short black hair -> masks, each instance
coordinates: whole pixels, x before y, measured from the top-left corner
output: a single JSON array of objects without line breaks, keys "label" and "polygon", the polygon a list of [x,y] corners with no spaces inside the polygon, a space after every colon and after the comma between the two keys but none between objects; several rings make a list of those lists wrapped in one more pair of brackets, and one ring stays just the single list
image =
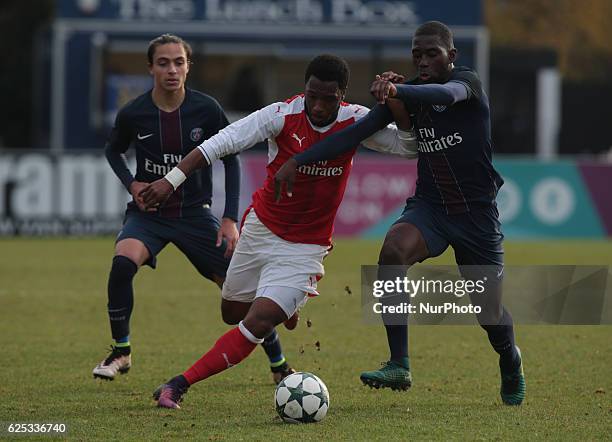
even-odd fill
[{"label": "short black hair", "polygon": [[452,32],[448,26],[441,22],[437,21],[429,21],[420,25],[416,30],[413,37],[422,36],[438,36],[445,47],[450,50],[450,49],[454,48],[453,36]]},{"label": "short black hair", "polygon": [[337,56],[329,54],[322,54],[312,59],[308,65],[305,74],[305,84],[311,76],[313,76],[322,81],[336,81],[340,90],[346,90],[348,85],[350,74],[350,70],[347,62],[343,59]]},{"label": "short black hair", "polygon": [[191,61],[192,55],[192,49],[190,45],[184,40],[182,38],[175,35],[166,33],[161,35],[150,41],[147,52],[147,56],[149,64],[152,65],[156,48],[161,45],[174,43],[175,44],[181,44],[185,50],[187,61]]}]

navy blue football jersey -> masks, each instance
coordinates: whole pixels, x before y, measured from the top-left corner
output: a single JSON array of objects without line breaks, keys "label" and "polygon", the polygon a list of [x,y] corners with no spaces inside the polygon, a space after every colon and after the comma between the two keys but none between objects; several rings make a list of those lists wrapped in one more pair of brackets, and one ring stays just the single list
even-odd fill
[{"label": "navy blue football jersey", "polygon": [[[185,99],[181,106],[173,112],[162,111],[154,104],[150,90],[129,103],[119,111],[107,145],[112,151],[123,153],[131,146],[136,152],[137,168],[135,179],[142,182],[152,182],[161,178],[180,162],[182,158],[206,139],[212,136],[229,124],[226,115],[217,101],[208,95],[186,88]],[[191,213],[196,213],[206,204],[210,205],[212,197],[212,168],[208,165],[189,176],[183,185],[179,187],[159,210],[159,215],[170,217],[187,216]],[[236,213],[238,196],[229,196],[236,201]],[[238,160],[226,157],[223,161]],[[230,218],[236,218],[237,214],[231,213]],[[129,204],[135,206],[133,202]]]},{"label": "navy blue football jersey", "polygon": [[[492,204],[503,181],[492,165],[492,149],[489,100],[475,71],[465,67],[455,67],[449,80],[463,83],[468,90],[468,99],[449,106],[430,105],[417,101],[411,102],[406,106],[411,116],[418,142],[418,176],[415,195],[441,207],[449,214],[467,212],[480,206]],[[420,84],[419,79],[407,81],[407,84]]]}]

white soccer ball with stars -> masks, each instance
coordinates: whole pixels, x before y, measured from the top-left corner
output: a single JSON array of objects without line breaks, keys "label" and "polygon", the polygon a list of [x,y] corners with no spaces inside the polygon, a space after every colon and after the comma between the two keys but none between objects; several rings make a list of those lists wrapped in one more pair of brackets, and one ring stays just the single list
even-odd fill
[{"label": "white soccer ball with stars", "polygon": [[329,406],[329,395],[327,387],[320,378],[313,374],[306,372],[296,372],[283,379],[278,385],[275,392],[275,407],[280,417],[287,423],[304,423],[319,422],[326,416]]}]

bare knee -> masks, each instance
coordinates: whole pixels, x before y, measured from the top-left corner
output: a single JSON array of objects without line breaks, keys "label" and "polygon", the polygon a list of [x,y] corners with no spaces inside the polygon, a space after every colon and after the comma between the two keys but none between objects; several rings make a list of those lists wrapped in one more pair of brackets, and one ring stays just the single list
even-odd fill
[{"label": "bare knee", "polygon": [[391,241],[385,241],[379,255],[379,264],[384,265],[400,265],[407,264],[406,262],[409,252],[395,242]]},{"label": "bare knee", "polygon": [[252,307],[247,314],[242,324],[255,336],[259,338],[263,338],[269,335],[277,325],[287,319],[286,313],[273,300],[266,298],[257,298],[254,302]]},{"label": "bare knee", "polygon": [[221,308],[222,318],[225,323],[229,325],[235,325],[245,318],[246,314],[247,314],[251,304],[232,301],[228,301],[223,299],[221,304]]},{"label": "bare knee", "polygon": [[379,256],[379,264],[384,265],[411,265],[426,259],[429,255],[425,242],[419,230],[413,225],[404,223],[393,226],[388,232]]},{"label": "bare knee", "polygon": [[116,243],[115,248],[115,256],[123,256],[129,259],[139,267],[145,263],[150,257],[149,251],[142,241],[132,238],[127,238]]}]

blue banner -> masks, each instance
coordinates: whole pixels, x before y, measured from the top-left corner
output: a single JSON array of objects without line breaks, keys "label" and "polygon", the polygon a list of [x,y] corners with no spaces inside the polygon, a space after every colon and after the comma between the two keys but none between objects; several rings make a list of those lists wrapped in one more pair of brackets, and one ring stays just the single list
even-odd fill
[{"label": "blue banner", "polygon": [[287,23],[306,24],[371,25],[399,26],[414,25],[430,20],[440,20],[452,26],[482,26],[482,7],[481,0],[444,1],[418,0],[409,1],[387,0],[59,0],[57,16],[67,18],[92,18],[131,21],[161,21],[188,22],[193,21],[239,23]]}]

